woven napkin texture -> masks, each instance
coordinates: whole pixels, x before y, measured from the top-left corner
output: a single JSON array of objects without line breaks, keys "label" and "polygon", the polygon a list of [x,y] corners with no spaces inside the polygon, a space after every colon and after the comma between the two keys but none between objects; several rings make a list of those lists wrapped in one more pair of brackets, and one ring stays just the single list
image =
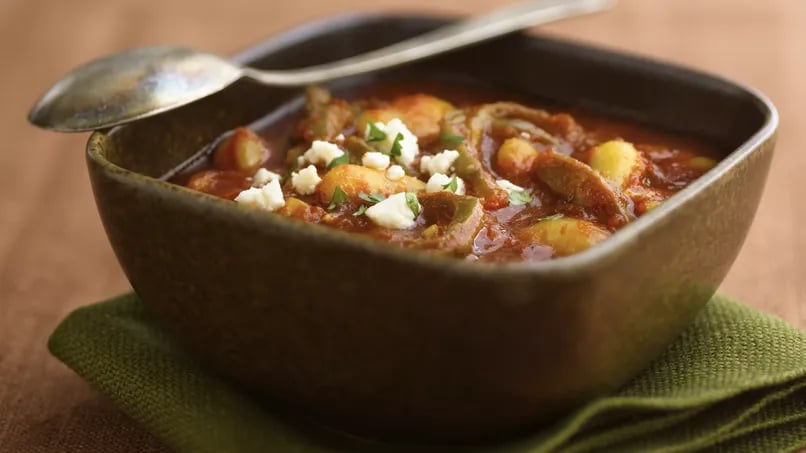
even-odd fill
[{"label": "woven napkin texture", "polygon": [[[682,451],[710,450],[736,452],[765,452],[792,451],[806,447],[806,334],[780,320],[716,295],[675,343],[641,375],[614,394],[593,401],[540,432],[505,444],[472,449],[497,452]],[[179,452],[295,452],[356,451],[379,452],[464,451],[457,449],[396,446],[358,439],[323,429],[286,421],[272,414],[271,410],[196,363],[179,345],[150,319],[136,295],[130,294],[79,309],[69,315],[49,338],[50,351],[124,411]]]}]

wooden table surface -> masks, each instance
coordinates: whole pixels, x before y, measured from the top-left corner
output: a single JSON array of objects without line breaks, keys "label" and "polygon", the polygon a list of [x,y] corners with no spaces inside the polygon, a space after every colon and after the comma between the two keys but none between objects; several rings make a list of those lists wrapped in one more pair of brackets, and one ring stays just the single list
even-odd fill
[{"label": "wooden table surface", "polygon": [[[191,0],[75,0],[60,2],[41,0],[1,0],[0,9],[0,53],[5,61],[0,76],[0,130],[5,144],[0,157],[0,451],[164,451],[162,444],[120,413],[45,350],[46,338],[58,322],[75,307],[126,291],[129,287],[108,245],[95,210],[82,155],[86,135],[62,135],[36,130],[25,122],[25,113],[37,96],[68,69],[91,58],[128,47],[177,42],[226,54],[310,19],[348,11],[424,11],[445,14],[466,14],[486,10],[501,2],[494,0],[393,1],[361,0],[229,1]],[[780,139],[760,209],[743,249],[721,290],[765,311],[771,312],[802,328],[806,328],[806,232],[806,123],[806,0],[708,0],[622,0],[616,11],[544,27],[542,31],[686,64],[751,84],[771,97],[781,114]]]}]

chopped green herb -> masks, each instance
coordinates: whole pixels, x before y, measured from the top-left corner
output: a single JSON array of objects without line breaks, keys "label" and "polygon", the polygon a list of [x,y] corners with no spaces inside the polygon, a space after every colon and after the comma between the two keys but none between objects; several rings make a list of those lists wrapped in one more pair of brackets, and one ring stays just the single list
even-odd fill
[{"label": "chopped green herb", "polygon": [[411,192],[406,192],[405,195],[406,203],[409,209],[411,210],[415,217],[419,216],[421,208],[419,202],[415,193]]},{"label": "chopped green herb", "polygon": [[370,122],[368,125],[368,129],[366,141],[371,143],[372,142],[376,142],[386,140],[387,134],[377,126],[373,123]]},{"label": "chopped green herb", "polygon": [[532,196],[526,191],[512,191],[509,195],[510,204],[515,205],[523,205],[528,203],[532,201]]},{"label": "chopped green herb", "polygon": [[351,214],[356,217],[363,215],[367,209],[367,206],[365,205],[360,205],[357,211],[355,213]]},{"label": "chopped green herb", "polygon": [[349,156],[346,152],[344,154],[331,160],[327,167],[328,170],[331,169],[340,165],[347,164],[349,163]]},{"label": "chopped green herb", "polygon": [[402,152],[402,143],[401,143],[404,138],[403,134],[402,133],[398,133],[395,138],[390,151],[391,156],[401,156]]},{"label": "chopped green herb", "polygon": [[453,144],[460,144],[464,142],[465,138],[464,136],[455,134],[446,133],[441,135],[440,138],[441,141]]},{"label": "chopped green herb", "polygon": [[289,167],[289,172],[282,176],[280,180],[280,184],[283,185],[292,177],[292,173],[299,169],[300,165],[299,164],[299,160],[298,158],[294,158],[291,163]]},{"label": "chopped green herb", "polygon": [[341,205],[350,200],[349,196],[342,190],[340,186],[337,186],[334,191],[331,200],[330,204],[328,206],[328,210],[332,210],[337,206]]},{"label": "chopped green herb", "polygon": [[441,186],[444,189],[446,189],[454,193],[458,190],[458,186],[457,177],[454,175],[450,181],[446,184]]},{"label": "chopped green herb", "polygon": [[376,193],[372,194],[360,193],[359,196],[360,199],[370,203],[375,204],[385,200],[386,198],[384,195]]}]

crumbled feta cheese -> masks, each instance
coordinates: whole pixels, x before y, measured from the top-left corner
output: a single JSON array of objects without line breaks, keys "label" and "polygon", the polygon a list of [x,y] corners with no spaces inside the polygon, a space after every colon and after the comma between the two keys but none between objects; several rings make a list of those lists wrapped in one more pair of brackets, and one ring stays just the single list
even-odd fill
[{"label": "crumbled feta cheese", "polygon": [[379,170],[385,170],[390,164],[390,156],[379,152],[366,152],[362,157],[362,164],[367,167]]},{"label": "crumbled feta cheese", "polygon": [[[440,173],[436,173],[430,177],[426,185],[426,192],[429,193],[444,191],[452,192],[458,195],[465,195],[465,183],[461,178],[454,176],[450,176]],[[456,178],[456,190],[454,191],[449,187],[445,187],[450,184],[454,177]]]},{"label": "crumbled feta cheese", "polygon": [[422,156],[420,163],[420,171],[423,173],[427,173],[432,175],[438,173],[447,174],[452,173],[452,167],[455,161],[459,156],[459,152],[455,150],[443,150],[443,151],[433,156]]},{"label": "crumbled feta cheese", "polygon": [[525,189],[510,182],[510,181],[503,179],[496,181],[496,185],[500,188],[504,190],[508,193],[517,192],[523,192]]},{"label": "crumbled feta cheese", "polygon": [[403,168],[399,165],[391,165],[386,172],[386,177],[391,180],[395,181],[400,179],[405,176],[405,172]]},{"label": "crumbled feta cheese", "polygon": [[271,211],[275,211],[285,205],[285,202],[279,180],[275,179],[262,187],[253,187],[240,192],[235,199],[236,202],[257,208]]},{"label": "crumbled feta cheese", "polygon": [[291,179],[292,186],[296,192],[302,195],[308,195],[313,193],[318,185],[322,180],[318,175],[317,169],[314,165],[310,165],[298,172],[292,172]]},{"label": "crumbled feta cheese", "polygon": [[274,180],[280,180],[281,176],[274,172],[268,170],[264,168],[261,168],[256,171],[252,178],[253,180],[253,187],[260,187],[264,186],[270,182]]},{"label": "crumbled feta cheese", "polygon": [[[396,161],[401,164],[407,166],[411,164],[416,156],[419,152],[419,147],[417,142],[417,138],[406,126],[400,119],[394,118],[387,123],[377,122],[373,125],[386,134],[383,140],[376,142],[379,149],[385,153],[391,153],[393,145],[398,134],[402,135],[400,142],[400,155],[395,157]],[[368,124],[364,137],[369,137],[369,133],[370,129]]]},{"label": "crumbled feta cheese", "polygon": [[345,139],[345,138],[344,134],[341,133],[335,137],[335,140],[339,142],[343,142]]},{"label": "crumbled feta cheese", "polygon": [[297,168],[300,168],[304,166],[306,161],[305,162],[305,158],[303,155],[299,155],[301,156],[298,156],[296,161],[297,165]]},{"label": "crumbled feta cheese", "polygon": [[[382,227],[393,229],[408,229],[414,226],[416,217],[414,212],[407,201],[406,192],[402,192],[390,196],[384,200],[370,207],[365,211],[365,215],[376,224]],[[421,211],[421,206],[414,196],[415,207],[417,212]]]},{"label": "crumbled feta cheese", "polygon": [[325,166],[329,165],[332,160],[341,156],[344,155],[344,151],[339,148],[336,144],[325,141],[318,140],[314,140],[311,145],[311,146],[303,155],[306,160],[312,164]]}]

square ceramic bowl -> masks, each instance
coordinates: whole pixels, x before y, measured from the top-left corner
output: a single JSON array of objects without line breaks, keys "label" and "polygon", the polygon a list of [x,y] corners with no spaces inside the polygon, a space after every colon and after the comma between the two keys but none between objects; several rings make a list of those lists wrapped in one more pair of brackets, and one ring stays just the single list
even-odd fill
[{"label": "square ceramic bowl", "polygon": [[[713,294],[737,255],[758,204],[773,151],[777,117],[773,106],[758,92],[717,77],[650,60],[538,36],[515,35],[386,73],[378,77],[414,77],[418,74],[459,74],[515,91],[705,139],[726,151],[717,167],[654,210],[587,252],[553,261],[499,265],[466,262],[398,248],[331,229],[257,211],[165,182],[165,176],[225,130],[253,122],[299,94],[299,90],[265,88],[243,81],[214,96],[161,116],[92,135],[86,155],[96,200],[108,237],[130,282],[148,308],[202,360],[271,403],[334,427],[369,436],[421,442],[479,442],[528,430],[628,381],[663,350]],[[428,17],[352,16],[317,22],[264,42],[236,57],[238,61],[265,68],[296,67],[338,59],[424,32],[448,21]]]}]

